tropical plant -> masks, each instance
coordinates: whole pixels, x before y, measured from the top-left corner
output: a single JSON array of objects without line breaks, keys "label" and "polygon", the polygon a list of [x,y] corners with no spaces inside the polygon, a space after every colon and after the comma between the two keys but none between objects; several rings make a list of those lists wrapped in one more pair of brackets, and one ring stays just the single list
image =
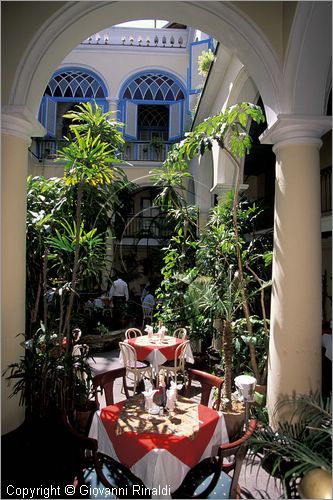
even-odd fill
[{"label": "tropical plant", "polygon": [[[26,333],[26,353],[19,363],[8,367],[9,379],[16,379],[13,394],[21,392],[21,403],[26,402],[30,412],[42,414],[50,408],[61,408],[79,397],[81,391],[87,394],[89,379],[85,366],[86,356],[72,356],[72,336],[73,320],[78,321],[78,314],[73,312],[74,298],[85,281],[93,278],[97,280],[101,270],[105,264],[106,232],[113,210],[118,210],[122,203],[117,195],[127,184],[126,176],[114,164],[118,162],[117,155],[123,141],[118,130],[116,122],[109,122],[107,114],[103,114],[99,108],[86,103],[78,106],[78,111],[70,112],[68,117],[74,120],[70,128],[71,138],[58,156],[66,162],[64,178],[58,179],[28,178],[27,255],[27,309],[31,307],[30,326]],[[42,316],[44,320],[42,329],[33,334],[35,324]],[[38,393],[42,396],[38,402]]]},{"label": "tropical plant", "polygon": [[26,323],[28,326],[27,337],[31,336],[32,331],[42,317],[44,325],[47,325],[48,317],[48,302],[47,298],[48,288],[48,252],[45,242],[56,226],[58,220],[68,214],[68,205],[66,195],[66,189],[61,178],[46,179],[42,177],[34,177],[29,176],[27,180],[27,212],[26,231],[27,235],[26,242],[26,259],[27,263],[26,270],[27,275],[26,284]]},{"label": "tropical plant", "polygon": [[[212,285],[219,300],[215,302],[216,311],[224,321],[224,355],[227,351],[227,356],[224,362],[224,370],[231,374],[232,330],[232,314],[241,307],[246,321],[246,332],[251,340],[253,336],[253,326],[251,322],[251,300],[253,292],[253,281],[260,285],[256,292],[260,292],[263,287],[263,282],[256,272],[250,273],[251,265],[248,249],[244,249],[244,241],[240,233],[240,226],[246,224],[246,217],[239,217],[239,199],[241,160],[251,149],[251,138],[248,132],[250,119],[258,122],[265,121],[261,107],[245,102],[233,106],[218,114],[203,121],[179,143],[173,147],[164,165],[165,170],[177,186],[182,185],[182,180],[186,174],[187,162],[197,155],[203,155],[207,150],[211,151],[214,143],[218,145],[230,159],[236,170],[236,180],[234,190],[228,204],[218,205],[212,212],[209,227],[203,236],[202,267],[200,274],[206,274],[212,278]],[[256,355],[256,351],[253,341],[249,340],[250,361],[252,370],[259,383],[260,377]],[[230,384],[226,383],[225,387],[230,397]],[[216,250],[221,254],[220,260],[216,258]],[[219,268],[223,261],[223,271]],[[249,269],[247,274],[243,269]],[[209,250],[212,254],[209,259]],[[168,186],[172,185],[170,180]]]},{"label": "tropical plant", "polygon": [[[59,152],[59,160],[65,161],[65,172],[64,176],[66,186],[76,186],[75,243],[69,300],[63,326],[63,334],[69,335],[70,329],[70,321],[78,279],[80,251],[80,231],[82,220],[81,208],[85,185],[92,186],[110,184],[118,178],[118,171],[113,167],[113,163],[118,163],[117,152],[124,141],[116,129],[118,124],[108,121],[109,113],[101,113],[100,109],[96,104],[94,110],[90,102],[78,105],[78,112],[71,112],[63,117],[72,119],[73,123],[69,127],[74,139],[65,138],[69,143]],[[108,132],[113,139],[112,143],[101,138],[106,137]]]},{"label": "tropical plant", "polygon": [[208,51],[202,51],[201,55],[198,58],[198,73],[203,76],[206,77],[208,74],[211,65],[215,58],[214,54],[211,49],[208,49]]},{"label": "tropical plant", "polygon": [[291,498],[290,493],[291,484],[296,480],[312,470],[318,468],[331,472],[332,464],[332,404],[331,398],[325,399],[318,394],[312,395],[299,395],[295,398],[289,398],[278,402],[274,411],[284,415],[284,421],[280,420],[274,429],[267,424],[261,425],[250,440],[251,457],[260,457],[262,465],[272,476],[281,480],[286,494],[286,498]]},{"label": "tropical plant", "polygon": [[57,333],[47,332],[43,323],[32,338],[21,343],[25,348],[25,352],[18,362],[9,365],[3,375],[10,381],[14,381],[11,397],[20,394],[20,405],[26,405],[26,417],[44,417],[56,411],[69,410],[77,404],[85,403],[89,398],[90,394],[91,370],[87,362],[87,351],[83,351],[81,354],[73,356],[71,345],[60,342]]},{"label": "tropical plant", "polygon": [[158,152],[162,150],[164,143],[163,139],[159,137],[153,137],[150,142],[150,145]]}]

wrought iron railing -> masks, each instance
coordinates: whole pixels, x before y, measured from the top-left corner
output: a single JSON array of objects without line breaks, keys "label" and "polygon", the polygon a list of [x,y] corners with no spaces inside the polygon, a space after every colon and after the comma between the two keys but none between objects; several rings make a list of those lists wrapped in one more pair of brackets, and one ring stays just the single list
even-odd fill
[{"label": "wrought iron railing", "polygon": [[[120,154],[120,158],[126,161],[150,161],[163,162],[165,159],[173,143],[166,142],[157,147],[153,143],[140,141],[142,142],[129,142],[125,144],[123,152]],[[58,152],[67,142],[63,140],[49,139],[37,139],[36,144],[33,149],[33,154],[40,160],[53,160],[57,158]]]},{"label": "wrought iron railing", "polygon": [[40,160],[54,160],[58,157],[58,153],[61,148],[68,143],[64,140],[48,139],[36,139],[36,144],[34,148],[35,149],[34,154]]},{"label": "wrought iron railing", "polygon": [[164,161],[172,145],[171,143],[167,142],[161,143],[157,148],[153,143],[143,141],[139,142],[129,142],[125,144],[124,151],[121,156],[123,160],[132,161]]},{"label": "wrought iron railing", "polygon": [[122,237],[129,237],[137,239],[145,238],[162,239],[169,239],[173,233],[173,229],[167,221],[165,215],[161,215],[153,217],[133,216],[128,217],[127,221]]},{"label": "wrought iron railing", "polygon": [[325,168],[320,171],[321,185],[321,212],[324,213],[332,212],[332,168],[331,166]]}]

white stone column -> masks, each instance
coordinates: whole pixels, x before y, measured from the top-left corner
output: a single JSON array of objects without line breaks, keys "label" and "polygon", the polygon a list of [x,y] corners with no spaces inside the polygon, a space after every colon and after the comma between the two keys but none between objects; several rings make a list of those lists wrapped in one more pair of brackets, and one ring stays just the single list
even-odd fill
[{"label": "white stone column", "polygon": [[[26,185],[28,161],[28,147],[31,143],[32,123],[19,111],[14,114],[2,114],[2,139],[1,162],[2,175],[1,192],[1,214],[2,218],[1,233],[1,308],[2,312],[1,323],[1,353],[2,369],[6,368],[9,364],[17,362],[24,353],[23,349],[19,344],[25,339],[16,335],[25,332],[25,318],[26,246]],[[9,398],[13,384],[8,388],[8,383],[2,376],[2,421],[1,430],[3,434],[15,429],[24,420],[24,408],[19,406],[19,397]],[[39,132],[43,132],[44,128],[40,126]],[[38,128],[36,120],[34,125]]]},{"label": "white stone column", "polygon": [[114,119],[120,120],[120,112],[118,109],[118,102],[119,102],[118,98],[114,97],[108,97],[107,100],[109,104],[109,111],[114,112],[114,115],[111,117]]},{"label": "white stone column", "polygon": [[267,396],[270,419],[274,425],[273,412],[276,402],[288,395],[307,393],[321,389],[321,287],[320,174],[319,151],[322,144],[320,138],[330,127],[330,119],[326,117],[283,116],[261,137],[263,143],[274,143],[274,151],[276,155],[276,173],[275,198],[273,273],[269,361]]}]

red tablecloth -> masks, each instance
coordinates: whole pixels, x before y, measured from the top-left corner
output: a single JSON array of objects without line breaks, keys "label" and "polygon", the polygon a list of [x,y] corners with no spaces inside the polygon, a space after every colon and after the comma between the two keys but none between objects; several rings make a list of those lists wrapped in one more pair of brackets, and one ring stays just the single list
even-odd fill
[{"label": "red tablecloth", "polygon": [[[121,402],[107,407],[95,413],[89,436],[98,440],[98,447],[99,451],[126,465],[133,473],[142,480],[146,487],[152,489],[152,498],[161,499],[171,498],[171,494],[178,489],[190,469],[202,460],[216,454],[219,444],[229,441],[223,414],[201,405],[197,405],[192,402],[192,407],[186,414],[186,418],[179,423],[175,419],[170,426],[170,420],[157,426],[159,432],[145,432],[146,429],[154,429],[156,424],[147,426],[146,420],[150,419],[150,415],[143,416],[144,420],[138,433],[134,431],[139,429],[136,424],[138,419],[136,410],[130,414],[134,416],[134,425],[132,425],[132,418],[127,418],[131,409],[128,405],[129,399],[125,408]],[[178,416],[177,411],[171,415]],[[134,408],[138,404],[135,400]],[[118,420],[121,414],[122,419]]]},{"label": "red tablecloth", "polygon": [[[173,360],[176,348],[185,341],[177,338],[169,337],[165,337],[165,342],[171,342],[168,344],[159,343],[158,344],[156,340],[149,343],[148,336],[141,336],[136,338],[128,339],[127,343],[134,347],[137,353],[138,360],[142,361],[146,359],[154,350],[158,350],[167,360]],[[145,342],[144,346],[140,342]]]},{"label": "red tablecloth", "polygon": [[116,432],[116,426],[123,402],[103,408],[100,415],[101,419],[120,462],[130,468],[146,454],[152,450],[158,448],[167,450],[190,468],[199,462],[202,455],[214,432],[219,419],[219,414],[214,410],[199,404],[198,407],[199,430],[193,438],[169,434],[153,434],[130,432],[124,432],[119,435]]}]

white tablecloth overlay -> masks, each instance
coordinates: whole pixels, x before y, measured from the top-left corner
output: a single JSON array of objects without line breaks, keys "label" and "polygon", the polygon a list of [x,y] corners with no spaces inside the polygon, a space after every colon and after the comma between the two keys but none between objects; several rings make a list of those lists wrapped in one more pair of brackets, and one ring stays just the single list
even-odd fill
[{"label": "white tablecloth overlay", "polygon": [[[157,347],[153,349],[145,359],[145,361],[148,361],[153,368],[153,369],[157,374],[158,370],[158,366],[161,365],[167,361],[167,359],[160,350]],[[190,343],[188,343],[186,347],[185,356],[185,358],[187,362],[192,364],[194,363],[194,359]],[[119,362],[123,364],[123,360],[122,353],[120,350],[119,361]],[[127,342],[126,339],[125,342]]]},{"label": "white tablecloth overlay", "polygon": [[[139,477],[148,488],[168,487],[172,493],[179,488],[190,468],[171,453],[165,449],[155,449],[150,451],[134,464],[131,468],[132,473]],[[100,417],[100,411],[96,411],[89,434],[90,437],[98,440],[98,451],[119,461],[111,441]],[[228,441],[228,435],[223,414],[219,412],[219,419],[214,432],[199,461],[215,454],[219,445]],[[159,495],[151,498],[170,498],[170,495]]]}]

